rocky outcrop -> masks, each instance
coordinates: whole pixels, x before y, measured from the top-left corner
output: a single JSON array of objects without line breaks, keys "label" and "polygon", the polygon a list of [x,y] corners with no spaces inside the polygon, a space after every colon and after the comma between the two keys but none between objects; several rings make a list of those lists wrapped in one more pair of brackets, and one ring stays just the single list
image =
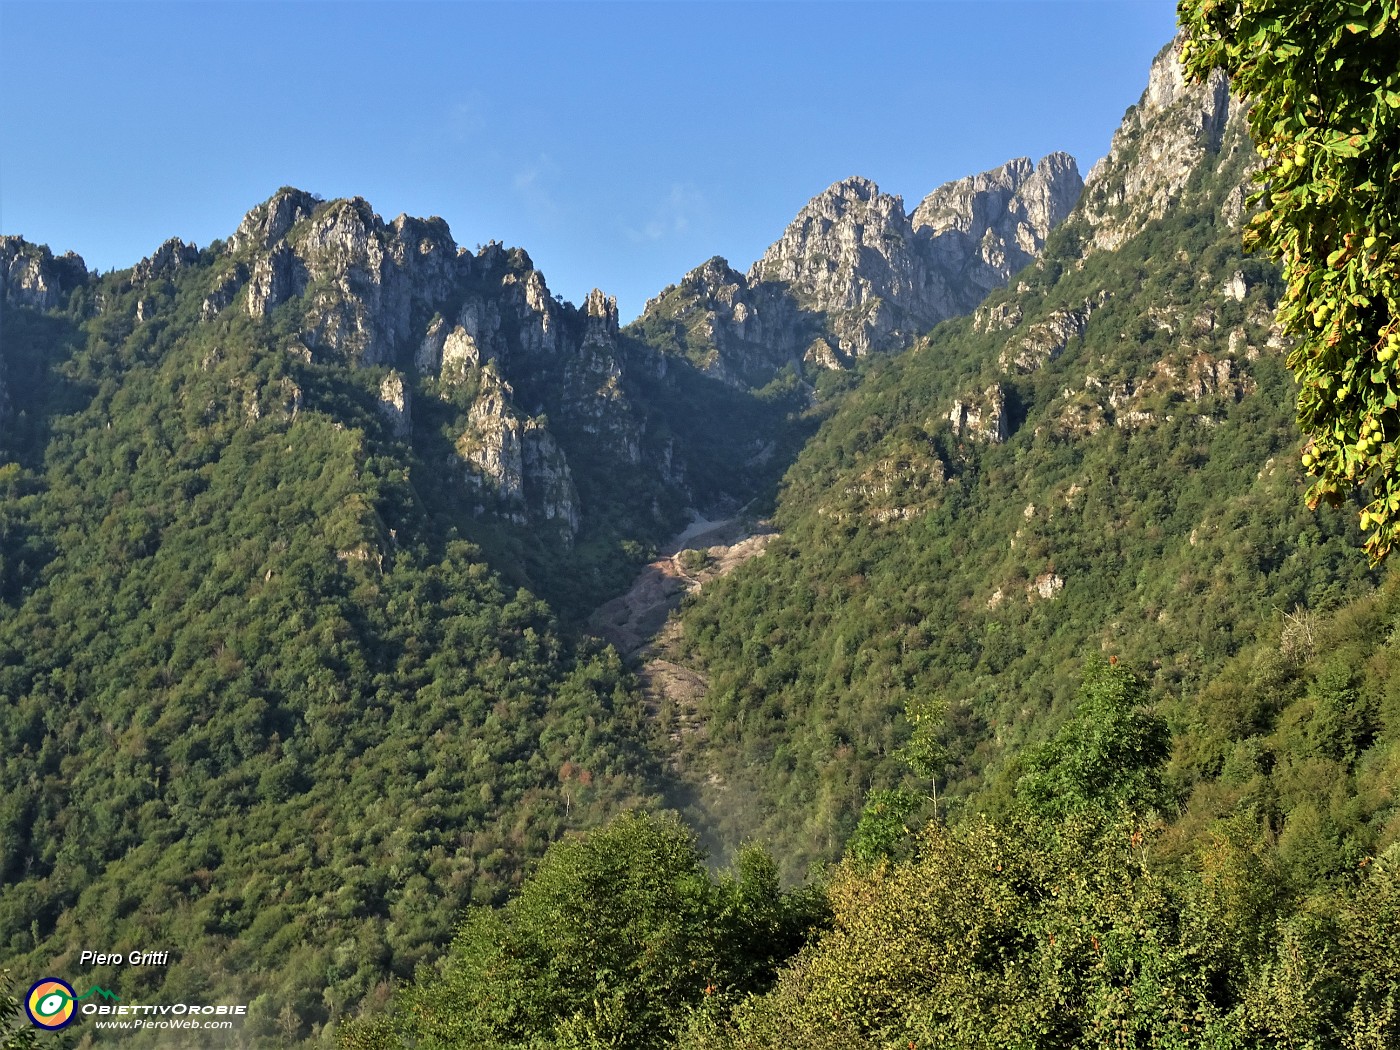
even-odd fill
[{"label": "rocky outcrop", "polygon": [[632,465],[640,464],[640,431],[622,388],[623,372],[618,344],[618,314],[616,300],[594,288],[585,301],[583,331],[576,348],[564,358],[563,404],[567,420],[592,438],[598,439]]},{"label": "rocky outcrop", "polygon": [[1010,429],[1004,388],[998,383],[990,386],[979,396],[955,400],[948,417],[955,435],[966,439],[998,444],[1005,442],[1009,435]]},{"label": "rocky outcrop", "polygon": [[476,311],[464,307],[463,318],[469,321],[470,327],[459,323],[444,337],[437,363],[437,368],[441,377],[446,381],[459,378],[481,363],[482,353],[475,333],[480,333],[481,325],[475,321]]},{"label": "rocky outcrop", "polygon": [[901,198],[885,194],[869,179],[854,177],[837,183],[810,201],[745,276],[735,271],[722,259],[712,259],[648,304],[637,329],[643,338],[675,346],[711,374],[740,385],[759,385],[791,362],[818,368],[839,368],[871,353],[900,349],[945,318],[969,312],[990,291],[1040,254],[1049,231],[1068,215],[1083,188],[1074,160],[1059,152],[1034,165],[1026,157],[937,189],[908,216]]},{"label": "rocky outcrop", "polygon": [[457,441],[457,452],[466,465],[465,483],[479,495],[481,511],[492,511],[520,525],[529,521],[556,526],[565,542],[571,542],[580,524],[577,492],[565,457],[551,433],[539,419],[522,417],[514,406],[514,392],[491,361],[479,371],[479,391],[468,417],[468,427]]},{"label": "rocky outcrop", "polygon": [[19,236],[0,236],[0,302],[42,310],[54,309],[62,305],[71,291],[87,282],[89,275],[83,259],[71,251],[56,258],[46,246],[31,244]]},{"label": "rocky outcrop", "polygon": [[247,287],[246,307],[250,317],[265,319],[275,307],[304,291],[309,280],[305,265],[287,245],[279,245],[268,253],[259,257],[253,265]]},{"label": "rocky outcrop", "polygon": [[134,283],[143,283],[162,276],[169,277],[191,266],[198,261],[199,251],[196,245],[184,242],[178,238],[171,238],[162,244],[155,253],[136,264],[132,271],[131,278]]},{"label": "rocky outcrop", "polygon": [[526,505],[538,522],[556,527],[559,537],[569,545],[580,528],[579,497],[566,458],[548,429],[532,419],[526,423],[523,432],[523,491]]},{"label": "rocky outcrop", "polygon": [[1053,572],[1046,572],[1039,575],[1026,585],[1026,591],[1029,599],[1053,600],[1057,599],[1063,589],[1065,581],[1058,575]]},{"label": "rocky outcrop", "polygon": [[973,330],[980,333],[1001,331],[1014,327],[1020,323],[1024,316],[1022,306],[1014,301],[982,306],[973,315]]},{"label": "rocky outcrop", "polygon": [[442,301],[458,278],[456,250],[442,219],[418,220],[401,216],[387,227],[361,198],[334,202],[312,214],[294,245],[293,273],[304,272],[311,292],[307,297],[303,336],[313,351],[329,352],[366,365],[389,364],[410,335],[410,320],[415,304],[422,301]]},{"label": "rocky outcrop", "polygon": [[[457,248],[443,220],[405,217],[385,223],[362,198],[324,202],[297,190],[285,189],[247,214],[212,275],[201,313],[210,322],[233,303],[259,321],[285,307],[298,328],[288,350],[315,360],[389,369],[379,391],[378,405],[398,437],[411,436],[413,386],[426,381],[438,396],[463,408],[455,453],[463,466],[460,482],[475,494],[479,511],[573,535],[581,528],[580,505],[565,449],[586,442],[590,460],[629,469],[644,465],[641,411],[628,399],[615,300],[595,290],[579,309],[554,296],[526,253],[492,242],[473,254]],[[670,478],[682,474],[664,462],[656,468]]]},{"label": "rocky outcrop", "polygon": [[1084,188],[1075,160],[1064,152],[1050,153],[1033,167],[1028,158],[1018,158],[997,169],[945,185],[927,196],[910,218],[916,231],[930,233],[932,256],[946,272],[959,274],[961,286],[979,300],[1041,255],[1048,234],[1068,217]]},{"label": "rocky outcrop", "polygon": [[[46,246],[31,244],[20,236],[0,235],[0,304],[46,310],[62,307],[73,290],[88,282],[89,274],[83,259],[72,251],[56,258]],[[11,409],[7,364],[0,346],[0,423],[4,422]]]},{"label": "rocky outcrop", "polygon": [[453,324],[438,313],[433,317],[415,355],[415,365],[420,374],[429,375],[436,374],[445,384],[460,381],[485,360],[493,360],[500,356],[502,343],[499,338],[501,319],[496,303],[472,296],[463,304]]},{"label": "rocky outcrop", "polygon": [[200,320],[207,322],[212,320],[231,304],[239,291],[250,277],[247,268],[241,264],[236,264],[230,271],[222,274],[210,288],[201,305]]},{"label": "rocky outcrop", "polygon": [[[321,203],[301,191],[285,189],[249,213],[228,245],[234,256],[251,255],[245,305],[250,316],[261,319],[292,298],[302,298],[302,341],[318,356],[338,358],[365,365],[392,364],[399,348],[410,336],[411,317],[419,303],[444,300],[462,275],[456,248],[442,219],[418,220],[403,215],[386,225],[362,198]],[[216,314],[232,292],[227,278],[206,301],[206,314]]]},{"label": "rocky outcrop", "polygon": [[[1207,155],[1220,152],[1230,125],[1243,126],[1246,107],[1230,95],[1227,76],[1217,69],[1202,83],[1187,83],[1179,58],[1181,36],[1158,54],[1151,67],[1148,84],[1139,102],[1127,112],[1106,156],[1093,167],[1086,179],[1081,215],[1091,232],[1087,243],[1094,249],[1111,251],[1149,222],[1162,216],[1183,194],[1193,173],[1199,169]],[[1232,220],[1237,223],[1243,206],[1241,191]]]},{"label": "rocky outcrop", "polygon": [[481,497],[482,509],[496,509],[515,522],[524,524],[524,458],[522,436],[524,425],[515,413],[512,403],[512,388],[499,375],[495,367],[489,364],[481,371],[479,393],[469,414],[467,428],[457,441],[457,452],[466,465],[464,480]]},{"label": "rocky outcrop", "polygon": [[235,254],[250,250],[269,251],[286,237],[296,223],[310,216],[322,201],[313,195],[290,187],[283,187],[271,198],[248,213],[229,242],[229,250]]},{"label": "rocky outcrop", "polygon": [[1030,325],[1022,335],[1014,336],[1006,345],[999,356],[999,365],[1002,371],[1026,374],[1037,370],[1058,357],[1072,341],[1082,337],[1090,315],[1107,299],[1107,293],[1101,291],[1097,296],[1086,299],[1079,308],[1054,310],[1042,320]]},{"label": "rocky outcrop", "polygon": [[[760,387],[787,365],[801,362],[821,340],[821,319],[800,307],[792,292],[780,283],[752,282],[718,255],[686,274],[681,281],[647,303],[636,333],[658,347],[680,352],[708,374],[739,387]],[[839,361],[833,357],[831,367],[839,366]]]},{"label": "rocky outcrop", "polygon": [[400,439],[408,437],[412,429],[411,401],[409,391],[402,374],[396,370],[391,370],[382,381],[379,390],[379,410],[388,422],[392,433]]}]

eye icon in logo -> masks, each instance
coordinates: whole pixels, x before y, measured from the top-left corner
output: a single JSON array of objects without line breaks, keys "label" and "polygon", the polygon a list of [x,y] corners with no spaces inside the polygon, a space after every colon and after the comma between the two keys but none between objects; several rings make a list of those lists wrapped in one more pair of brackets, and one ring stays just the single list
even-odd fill
[{"label": "eye icon in logo", "polygon": [[75,1006],[76,995],[73,988],[66,982],[55,978],[44,978],[31,987],[25,1001],[26,1011],[33,1024],[41,1028],[52,1030],[63,1028],[74,1020],[76,1011]]}]

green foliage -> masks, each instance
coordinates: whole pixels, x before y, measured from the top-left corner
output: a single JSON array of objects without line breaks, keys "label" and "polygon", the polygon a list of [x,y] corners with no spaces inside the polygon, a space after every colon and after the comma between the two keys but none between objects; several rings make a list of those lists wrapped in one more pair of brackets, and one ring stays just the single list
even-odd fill
[{"label": "green foliage", "polygon": [[1051,819],[1094,807],[1112,812],[1122,809],[1141,815],[1163,806],[1166,801],[1160,771],[1169,754],[1169,733],[1164,720],[1143,710],[1147,692],[1143,683],[1127,670],[1103,660],[1094,660],[1087,667],[1072,719],[1047,743],[1030,750],[1022,760],[1024,771],[1017,784],[1017,798],[1034,813]]},{"label": "green foliage", "polygon": [[1385,861],[1365,880],[1297,905],[1278,890],[1267,849],[1218,835],[1175,864],[1154,854],[1154,834],[1133,823],[1083,813],[1047,823],[1019,818],[1000,826],[972,820],[955,827],[929,824],[913,859],[876,868],[843,865],[830,884],[834,926],[787,967],[770,993],[745,1000],[729,1018],[696,1022],[680,1043],[687,1050],[752,1050],[808,1045],[833,1048],[1138,1047],[1158,1050],[1394,1046],[1400,985],[1395,948],[1396,881]]},{"label": "green foliage", "polygon": [[1400,267],[1400,160],[1400,4],[1386,0],[1320,6],[1303,2],[1182,0],[1178,10],[1189,37],[1182,55],[1189,71],[1200,78],[1221,67],[1229,74],[1235,91],[1251,100],[1250,127],[1264,161],[1258,198],[1264,205],[1249,224],[1249,243],[1283,262],[1286,291],[1278,312],[1282,325],[1300,338],[1288,361],[1298,381],[1298,419],[1307,440],[1302,463],[1317,480],[1307,494],[1311,505],[1324,501],[1337,506],[1353,488],[1364,488],[1369,501],[1359,514],[1368,552],[1378,561],[1388,553],[1400,529]]},{"label": "green foliage", "polygon": [[33,1026],[28,1024],[24,1014],[23,1004],[13,985],[10,969],[0,970],[0,1047],[4,1050],[29,1050],[37,1044],[38,1033]]},{"label": "green foliage", "polygon": [[729,1024],[711,1031],[692,1045],[746,1047],[805,1045],[808,1032],[841,1037],[834,1045],[857,1047],[930,1046],[947,1047],[1108,1045],[1121,1032],[1131,1045],[1163,1045],[1140,1040],[1155,1027],[1212,1027],[1219,1018],[1190,967],[1194,937],[1205,932],[1181,930],[1161,941],[1180,905],[1164,882],[1151,876],[1132,826],[1071,822],[1049,837],[1031,823],[999,827],[975,820],[955,829],[933,824],[925,830],[915,859],[866,873],[844,868],[831,883],[834,929],[799,957],[770,995],[744,1003]]},{"label": "green foliage", "polygon": [[57,1031],[44,1031],[31,1024],[26,1015],[22,995],[25,990],[22,983],[17,982],[11,969],[0,969],[0,1050],[66,1050],[74,1045],[73,1031],[70,1027]]},{"label": "green foliage", "polygon": [[504,899],[527,863],[567,830],[595,825],[619,807],[649,802],[652,765],[642,749],[641,706],[615,653],[566,638],[544,602],[505,581],[454,521],[437,515],[439,476],[389,435],[376,409],[378,375],[289,353],[283,319],[259,325],[238,308],[201,321],[201,304],[224,259],[209,259],[145,283],[117,273],[77,290],[63,314],[7,309],[5,350],[13,393],[31,414],[5,433],[0,541],[0,954],[20,972],[42,972],[98,942],[111,951],[169,947],[172,966],[65,976],[111,979],[123,996],[223,997],[248,1002],[250,1040],[326,1038],[351,1005],[376,998],[438,951],[463,907]]},{"label": "green foliage", "polygon": [[[1242,129],[1232,125],[1217,157],[1199,167],[1175,208],[1111,252],[1081,252],[1092,231],[1073,218],[1055,234],[1043,260],[989,299],[984,316],[1003,306],[1021,322],[1000,331],[966,319],[949,321],[904,355],[870,361],[858,385],[833,404],[785,477],[774,518],[782,533],[760,557],[707,586],[680,617],[688,656],[710,682],[696,719],[704,730],[681,740],[685,768],[694,771],[695,817],[731,843],[756,835],[771,843],[791,879],[813,858],[833,859],[849,839],[870,790],[933,792],[905,781],[913,723],[899,716],[909,697],[942,697],[947,713],[932,738],[946,753],[937,781],[941,815],[1009,805],[1016,775],[1011,756],[1044,742],[1070,716],[1085,651],[1119,652],[1143,673],[1148,701],[1194,695],[1285,608],[1330,608],[1361,592],[1372,581],[1354,524],[1338,513],[1311,514],[1300,503],[1301,473],[1288,463],[1297,425],[1289,408],[1297,392],[1268,331],[1280,285],[1273,266],[1247,256],[1219,211],[1243,181],[1250,152]],[[1077,337],[1034,372],[1003,371],[1001,357],[1055,315],[1083,308],[1099,302]],[[954,400],[976,398],[994,382],[1003,389],[1010,435],[1001,445],[954,433],[946,416]],[[1242,301],[1220,290],[1238,271],[1247,287]],[[1336,704],[1323,717],[1349,719]]]},{"label": "green foliage", "polygon": [[946,704],[929,698],[912,698],[906,706],[905,716],[909,729],[909,740],[898,754],[928,793],[921,795],[908,790],[873,790],[869,795],[847,848],[848,855],[867,866],[883,859],[891,859],[907,851],[910,833],[927,818],[937,819],[937,780],[948,758],[947,749],[938,737],[945,724]]},{"label": "green foliage", "polygon": [[900,755],[913,773],[918,777],[931,783],[939,776],[948,760],[948,751],[939,734],[946,726],[947,713],[946,704],[941,700],[915,696],[906,705],[905,717],[909,728],[909,737]]},{"label": "green foliage", "polygon": [[[1164,775],[1172,794],[1185,801],[1175,834],[1184,839],[1199,837],[1217,821],[1233,821],[1251,834],[1275,843],[1279,878],[1297,895],[1348,881],[1400,840],[1400,803],[1393,786],[1400,781],[1400,668],[1392,646],[1400,625],[1400,579],[1392,578],[1378,592],[1327,615],[1291,614],[1230,663],[1197,695],[1169,699],[1159,707],[1174,731],[1174,747]],[[1310,640],[1306,647],[1298,641],[1302,624]]]},{"label": "green foliage", "polygon": [[924,799],[910,792],[899,790],[877,790],[870,793],[847,848],[848,853],[862,863],[869,864],[894,857],[913,829],[910,825],[912,817],[924,808]]},{"label": "green foliage", "polygon": [[673,821],[632,814],[617,818],[604,829],[555,844],[517,895],[502,910],[477,909],[466,919],[446,959],[436,969],[425,969],[401,996],[390,1029],[382,1021],[348,1026],[341,1046],[491,1047],[663,1047],[687,1012],[768,988],[778,964],[796,951],[819,916],[817,899],[809,893],[784,894],[778,887],[775,865],[761,850],[742,854],[735,877],[712,880],[690,833]]}]

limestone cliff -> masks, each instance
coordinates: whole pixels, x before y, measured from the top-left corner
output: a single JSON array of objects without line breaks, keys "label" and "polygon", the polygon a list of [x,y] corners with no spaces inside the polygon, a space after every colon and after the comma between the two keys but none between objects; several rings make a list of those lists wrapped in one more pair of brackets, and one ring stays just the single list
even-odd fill
[{"label": "limestone cliff", "polygon": [[[9,306],[19,306],[42,310],[56,309],[64,304],[70,292],[89,281],[89,273],[82,258],[71,251],[56,258],[47,246],[31,244],[19,236],[0,235],[0,309]],[[0,344],[0,423],[4,422],[12,408],[10,396],[8,368],[4,347]]]},{"label": "limestone cliff", "polygon": [[[457,247],[442,219],[399,217],[386,224],[362,198],[326,201],[288,187],[250,211],[227,243],[221,260],[200,277],[206,287],[199,316],[209,324],[234,307],[256,320],[296,330],[287,350],[314,363],[382,370],[377,405],[393,436],[413,441],[415,396],[455,403],[470,398],[455,441],[463,484],[482,514],[499,515],[509,522],[561,529],[570,543],[582,523],[582,505],[569,460],[576,454],[621,469],[654,468],[660,484],[670,480],[669,443],[652,458],[646,452],[646,411],[629,397],[615,300],[595,290],[579,308],[553,295],[525,252],[492,242],[473,253]],[[184,262],[191,250],[172,241],[132,274],[137,281]]]},{"label": "limestone cliff", "polygon": [[686,274],[678,285],[671,286],[647,303],[644,315],[631,330],[652,345],[685,356],[708,374],[736,387],[760,387],[786,366],[801,362],[823,331],[820,316],[800,306],[793,292],[780,282],[751,282],[721,257],[715,257]]},{"label": "limestone cliff", "polygon": [[[1038,384],[1043,371],[1056,373],[1048,422],[1037,424],[1037,431],[1082,438],[1109,426],[1132,431],[1152,427],[1189,413],[1210,427],[1223,407],[1238,402],[1256,390],[1253,363],[1263,353],[1278,353],[1284,342],[1271,314],[1275,289],[1266,265],[1217,274],[1183,247],[1190,239],[1179,232],[1161,234],[1156,256],[1130,278],[1112,271],[1115,284],[1067,299],[1041,263],[1035,263],[1018,290],[995,293],[974,314],[972,331],[998,338],[997,369],[1008,381],[1021,377]],[[1222,229],[1238,228],[1257,161],[1246,127],[1247,105],[1230,95],[1225,77],[1217,71],[1202,83],[1187,83],[1179,62],[1179,38],[1155,56],[1141,100],[1127,111],[1106,156],[1090,171],[1080,202],[1065,219],[1066,241],[1050,272],[1084,272],[1087,264],[1157,230],[1177,212],[1219,217]],[[973,388],[954,400],[948,415],[956,433],[976,436],[989,394]],[[1137,349],[1132,364],[1078,360],[1075,352],[1084,342],[1105,339],[1105,331],[1118,346]],[[1114,304],[1114,295],[1126,295],[1132,302]]]},{"label": "limestone cliff", "polygon": [[[234,255],[252,255],[244,305],[251,317],[263,319],[284,302],[302,297],[302,339],[315,355],[342,358],[361,365],[391,364],[399,347],[409,339],[413,310],[421,302],[445,299],[460,274],[457,250],[442,219],[419,220],[401,216],[387,226],[361,197],[313,206],[306,194],[286,189],[248,214],[228,246]],[[226,280],[210,290],[210,303],[229,297]]]},{"label": "limestone cliff", "polygon": [[0,302],[43,310],[53,309],[62,305],[69,292],[87,282],[89,275],[83,259],[71,251],[56,258],[47,246],[31,244],[20,236],[0,236]]},{"label": "limestone cliff", "polygon": [[997,169],[950,183],[934,191],[921,202],[910,219],[915,229],[932,234],[932,256],[944,270],[959,274],[968,294],[979,300],[988,292],[1005,284],[1012,275],[1041,256],[1047,235],[1067,218],[1080,196],[1083,187],[1074,158],[1059,151],[1046,156],[1034,167],[1028,158],[1018,158]]},{"label": "limestone cliff", "polygon": [[[1150,70],[1148,84],[1139,102],[1128,110],[1106,156],[1094,165],[1086,180],[1080,214],[1092,231],[1089,243],[1095,251],[1115,248],[1153,219],[1161,218],[1183,195],[1192,176],[1208,157],[1217,155],[1229,138],[1229,150],[1249,149],[1247,137],[1241,137],[1247,106],[1231,96],[1225,74],[1218,69],[1203,83],[1187,83],[1179,60],[1180,36],[1157,55]],[[1239,221],[1244,192],[1241,186],[1221,210],[1231,225]]]},{"label": "limestone cliff", "polygon": [[882,193],[869,179],[854,177],[838,182],[810,201],[745,276],[714,258],[651,301],[636,329],[642,336],[685,355],[717,377],[739,385],[759,385],[787,365],[837,369],[871,353],[903,348],[938,322],[972,310],[989,291],[1038,256],[1051,229],[1066,218],[1083,188],[1074,159],[1058,152],[1033,165],[1027,157],[946,185],[929,194],[909,216],[901,198]]}]

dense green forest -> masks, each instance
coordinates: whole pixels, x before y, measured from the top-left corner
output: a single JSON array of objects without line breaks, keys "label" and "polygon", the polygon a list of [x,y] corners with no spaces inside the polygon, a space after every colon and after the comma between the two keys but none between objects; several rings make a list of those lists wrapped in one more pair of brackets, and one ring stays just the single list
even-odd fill
[{"label": "dense green forest", "polygon": [[[1392,578],[1378,592],[1325,615],[1289,621],[1234,656],[1198,695],[1150,707],[1147,680],[1123,664],[1086,659],[1071,718],[1046,742],[1023,752],[1000,814],[936,818],[929,782],[911,772],[911,805],[890,825],[869,809],[847,856],[802,894],[780,892],[772,859],[750,849],[735,876],[709,877],[675,824],[630,818],[553,850],[505,911],[476,910],[444,960],[401,991],[391,1011],[347,1026],[341,1045],[359,1050],[393,1047],[676,1046],[687,1048],[1068,1047],[1236,1048],[1315,1047],[1384,1050],[1400,1039],[1400,697],[1393,639],[1400,628],[1400,585]],[[805,931],[806,945],[775,972],[775,946],[796,944]]]},{"label": "dense green forest", "polygon": [[[173,947],[179,966],[98,974],[129,996],[216,995],[250,1002],[249,1040],[305,1036],[413,971],[468,903],[499,900],[549,840],[651,796],[637,703],[615,653],[561,635],[548,605],[503,580],[473,543],[435,518],[422,466],[393,441],[373,406],[373,376],[274,353],[280,332],[237,314],[214,324],[193,324],[207,275],[197,266],[154,286],[112,274],[76,292],[61,312],[7,309],[4,335],[13,418],[4,467],[0,755],[0,946],[16,971],[77,973],[77,951]],[[134,322],[135,300],[156,319]]]},{"label": "dense green forest", "polygon": [[[1008,786],[1009,757],[1042,739],[1066,716],[1083,660],[1095,652],[1119,654],[1149,675],[1154,697],[1175,699],[1196,694],[1236,651],[1299,609],[1327,609],[1366,589],[1372,580],[1351,511],[1308,511],[1296,459],[1295,392],[1269,328],[1279,283],[1271,266],[1245,255],[1221,205],[1242,179],[1249,150],[1236,139],[1223,141],[1214,164],[1198,166],[1178,206],[1112,252],[1089,252],[1087,223],[1074,216],[1051,237],[1044,260],[1022,274],[1018,290],[994,293],[974,318],[948,321],[906,354],[873,363],[803,450],[785,480],[773,519],[783,534],[763,555],[704,591],[681,619],[690,659],[710,677],[701,713],[708,731],[686,742],[705,825],[724,828],[728,843],[756,834],[773,845],[794,878],[810,859],[835,859],[849,834],[865,790],[897,786],[906,697],[936,698],[947,707],[946,760],[937,781],[952,803],[973,812],[993,806]],[[948,407],[999,388],[1010,433],[1000,442],[953,431]],[[1005,369],[1006,357],[1066,316],[1083,328],[1035,370]],[[1007,315],[1021,320],[1008,330],[987,323]]]},{"label": "dense green forest", "polygon": [[[457,252],[440,220],[380,220],[362,200],[325,202],[286,188],[251,213],[232,240],[199,251],[174,242],[134,269],[82,278],[42,305],[6,302],[0,365],[0,1033],[8,1050],[34,1042],[17,1002],[31,973],[111,984],[127,999],[248,1002],[248,1020],[226,1045],[417,1049],[1087,1047],[1386,1050],[1400,1041],[1400,581],[1366,559],[1355,504],[1307,509],[1277,268],[1240,248],[1242,198],[1256,158],[1237,109],[1156,212],[1138,213],[1127,188],[1155,160],[1150,120],[1206,128],[1189,92],[1127,118],[1108,160],[1039,260],[977,310],[849,373],[756,372],[761,389],[706,377],[706,332],[642,325],[623,332],[601,292],[577,309],[552,296],[522,250]],[[676,614],[666,653],[706,685],[692,710],[645,691],[625,661],[581,626],[698,509],[731,513],[748,504],[780,531],[763,553],[707,585]],[[79,952],[170,948],[177,966],[80,967]],[[55,1042],[87,1046],[101,1040],[81,1022]]]}]

